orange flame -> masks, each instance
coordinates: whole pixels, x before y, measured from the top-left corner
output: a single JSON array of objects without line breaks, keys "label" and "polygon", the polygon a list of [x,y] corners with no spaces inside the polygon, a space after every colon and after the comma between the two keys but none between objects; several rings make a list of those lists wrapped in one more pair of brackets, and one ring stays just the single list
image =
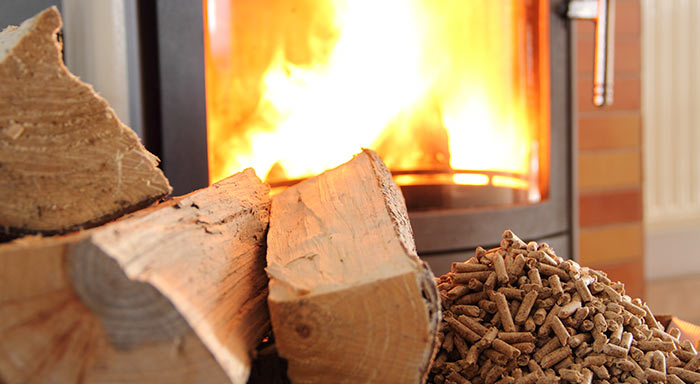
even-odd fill
[{"label": "orange flame", "polygon": [[[546,1],[498,0],[321,0],[261,0],[257,1],[205,0],[205,48],[210,180],[214,182],[250,166],[270,182],[308,177],[346,161],[363,146],[377,150],[392,171],[424,170],[445,171],[456,184],[496,185],[499,177],[503,186],[530,190],[538,200],[543,179],[539,175],[549,158],[536,143],[543,142],[541,124],[548,124],[548,80],[540,75],[543,65],[548,71],[547,47],[540,47],[540,35],[546,35]],[[399,184],[415,183],[416,178],[405,174],[396,177]],[[490,177],[477,171],[506,173]]]}]

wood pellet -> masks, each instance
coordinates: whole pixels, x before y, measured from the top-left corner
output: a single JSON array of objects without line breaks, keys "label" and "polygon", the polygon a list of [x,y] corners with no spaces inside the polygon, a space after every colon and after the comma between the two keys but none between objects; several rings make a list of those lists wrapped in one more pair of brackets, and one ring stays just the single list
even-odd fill
[{"label": "wood pellet", "polygon": [[512,383],[516,384],[563,383],[609,384],[616,383],[694,383],[700,381],[700,357],[692,343],[680,341],[678,329],[665,331],[646,304],[625,294],[624,284],[610,280],[605,273],[581,266],[574,261],[561,259],[547,243],[524,242],[508,229],[503,234],[499,247],[492,249],[477,248],[475,256],[464,262],[453,263],[451,272],[437,279],[443,310],[443,322],[438,335],[442,343],[432,366],[429,382],[441,384],[463,383],[476,384]]}]

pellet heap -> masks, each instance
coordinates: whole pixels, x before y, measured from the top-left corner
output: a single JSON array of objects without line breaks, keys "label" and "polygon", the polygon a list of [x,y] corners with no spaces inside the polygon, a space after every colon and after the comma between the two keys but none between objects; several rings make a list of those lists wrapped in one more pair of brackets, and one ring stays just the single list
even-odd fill
[{"label": "pellet heap", "polygon": [[689,341],[680,342],[678,328],[665,332],[645,303],[625,295],[624,284],[610,280],[604,273],[558,257],[546,243],[524,242],[511,231],[506,229],[499,247],[488,250],[478,247],[475,256],[465,262],[453,263],[451,272],[438,278],[444,316],[439,333],[441,347],[432,367],[430,379],[435,383],[500,383],[530,384],[539,383],[700,383],[700,356]]}]

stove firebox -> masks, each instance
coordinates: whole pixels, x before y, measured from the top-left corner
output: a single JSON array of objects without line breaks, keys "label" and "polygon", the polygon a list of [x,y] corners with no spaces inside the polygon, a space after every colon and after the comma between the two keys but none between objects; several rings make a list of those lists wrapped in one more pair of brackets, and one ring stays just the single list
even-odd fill
[{"label": "stove firebox", "polygon": [[[447,270],[457,254],[469,255],[477,245],[497,244],[493,234],[510,228],[527,240],[547,241],[565,257],[574,257],[575,212],[572,183],[574,179],[571,152],[573,136],[570,31],[570,22],[565,18],[566,1],[552,0],[515,1],[512,13],[502,13],[513,20],[512,40],[505,57],[514,62],[501,66],[501,73],[513,77],[504,85],[495,84],[485,90],[493,92],[518,86],[525,91],[506,95],[520,104],[506,108],[497,105],[495,116],[524,115],[526,119],[510,125],[526,126],[527,152],[521,155],[529,159],[521,169],[506,169],[500,166],[459,163],[459,144],[469,148],[470,138],[456,140],[461,134],[441,129],[457,119],[452,111],[469,113],[469,104],[457,105],[445,95],[446,90],[468,88],[479,75],[458,73],[452,83],[439,71],[429,73],[435,82],[426,82],[422,93],[399,106],[386,125],[396,127],[396,132],[368,134],[369,140],[361,146],[375,146],[392,170],[405,196],[419,252],[439,274]],[[214,55],[212,37],[211,4],[222,4],[222,0],[208,1],[209,9],[195,2],[158,0],[139,4],[143,89],[158,90],[151,98],[157,105],[145,106],[146,144],[161,157],[165,173],[178,193],[187,193],[227,174],[211,159],[227,151],[240,152],[256,146],[249,142],[238,148],[216,148],[211,136],[213,120],[219,119],[217,124],[231,126],[232,133],[220,141],[240,143],[246,136],[233,119],[224,123],[214,113],[215,108],[226,111],[225,105],[213,106],[214,99],[222,97],[233,76],[212,78],[212,62],[223,57]],[[305,72],[293,74],[304,69],[290,65],[291,59],[271,49],[270,59],[258,67],[252,88],[239,90],[259,93],[258,106],[275,98],[281,92],[272,86],[275,80],[288,82],[280,89],[286,89],[304,79],[313,85],[319,75]],[[448,138],[455,142],[442,141],[437,150],[421,148],[423,157],[433,161],[406,167],[390,152],[381,153],[387,138],[401,137],[401,132],[409,136],[427,132],[428,141]],[[295,167],[272,159],[255,171],[273,185],[284,186],[310,174],[290,172]],[[245,42],[252,41],[256,20],[248,20],[248,24],[234,31]],[[493,139],[483,139],[492,145],[483,153],[506,156],[520,145],[493,147]],[[498,32],[488,28],[492,22],[479,25],[489,30],[454,33],[463,38],[476,38]],[[262,121],[266,127],[252,127],[269,133],[269,117],[251,114],[245,124]],[[462,60],[463,52],[442,57],[446,62]],[[332,50],[321,64],[331,67],[335,59]],[[342,30],[331,36],[339,44],[344,44]],[[294,116],[279,124],[298,119],[303,126],[310,120]],[[425,101],[412,109],[403,108],[416,100]],[[433,50],[423,58],[440,57],[441,52]],[[235,56],[227,52],[226,60],[242,56],[237,50]],[[238,167],[254,166],[242,159]],[[339,16],[342,25],[355,23]],[[254,60],[257,56],[252,53],[241,60]],[[511,180],[510,184],[498,184],[495,180]],[[460,84],[459,77],[473,80]],[[443,154],[446,145],[453,153]],[[279,113],[283,107],[271,104]],[[310,150],[296,147],[300,153]],[[214,21],[221,27],[221,17]],[[209,141],[207,134],[207,118],[209,122]],[[156,51],[158,61],[151,60]],[[297,91],[314,93],[314,89]],[[332,112],[343,111],[342,105]],[[250,75],[238,72],[234,76]],[[336,68],[325,68],[328,73]]]}]

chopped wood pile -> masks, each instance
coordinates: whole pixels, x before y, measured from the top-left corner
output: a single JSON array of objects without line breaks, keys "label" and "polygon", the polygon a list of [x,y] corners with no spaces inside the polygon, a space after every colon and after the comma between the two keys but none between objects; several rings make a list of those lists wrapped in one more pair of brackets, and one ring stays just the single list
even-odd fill
[{"label": "chopped wood pile", "polygon": [[56,34],[62,25],[59,13],[53,6],[20,25],[0,31],[0,196],[0,237],[14,237],[29,233],[60,234],[88,227],[96,228],[54,237],[28,236],[0,246],[0,383],[40,382],[71,383],[117,382],[122,383],[245,383],[250,373],[254,350],[270,329],[265,268],[265,252],[270,203],[269,188],[249,169],[202,190],[142,209],[171,192],[168,181],[157,167],[157,158],[145,150],[135,133],[119,121],[107,103],[63,66]]},{"label": "chopped wood pile", "polygon": [[444,317],[440,330],[441,349],[431,369],[431,381],[435,383],[509,383],[524,384],[568,382],[573,383],[692,383],[700,381],[700,356],[689,341],[680,342],[677,327],[667,333],[642,301],[625,295],[624,284],[610,280],[604,273],[561,258],[546,243],[524,242],[508,229],[503,235],[500,247],[488,250],[478,248],[474,257],[464,262],[453,263],[451,272],[438,279]]},{"label": "chopped wood pile", "polygon": [[[166,199],[147,207],[170,192],[170,185],[156,165],[158,160],[144,149],[136,135],[119,121],[107,103],[63,66],[56,34],[62,25],[58,11],[51,7],[17,27],[9,27],[0,34],[0,191],[6,198],[0,204],[0,225],[6,238],[35,233],[57,237],[26,236],[0,247],[0,382],[247,383],[257,347],[271,329],[270,313],[280,353],[289,360],[289,376],[293,381],[324,382],[346,376],[348,382],[424,382],[437,347],[437,327],[441,316],[434,275],[417,256],[403,198],[379,156],[367,150],[350,162],[287,190],[276,198],[271,235],[267,238],[271,200],[268,189],[250,169],[190,195]],[[269,299],[265,257],[268,244],[269,275],[273,278]]]}]

